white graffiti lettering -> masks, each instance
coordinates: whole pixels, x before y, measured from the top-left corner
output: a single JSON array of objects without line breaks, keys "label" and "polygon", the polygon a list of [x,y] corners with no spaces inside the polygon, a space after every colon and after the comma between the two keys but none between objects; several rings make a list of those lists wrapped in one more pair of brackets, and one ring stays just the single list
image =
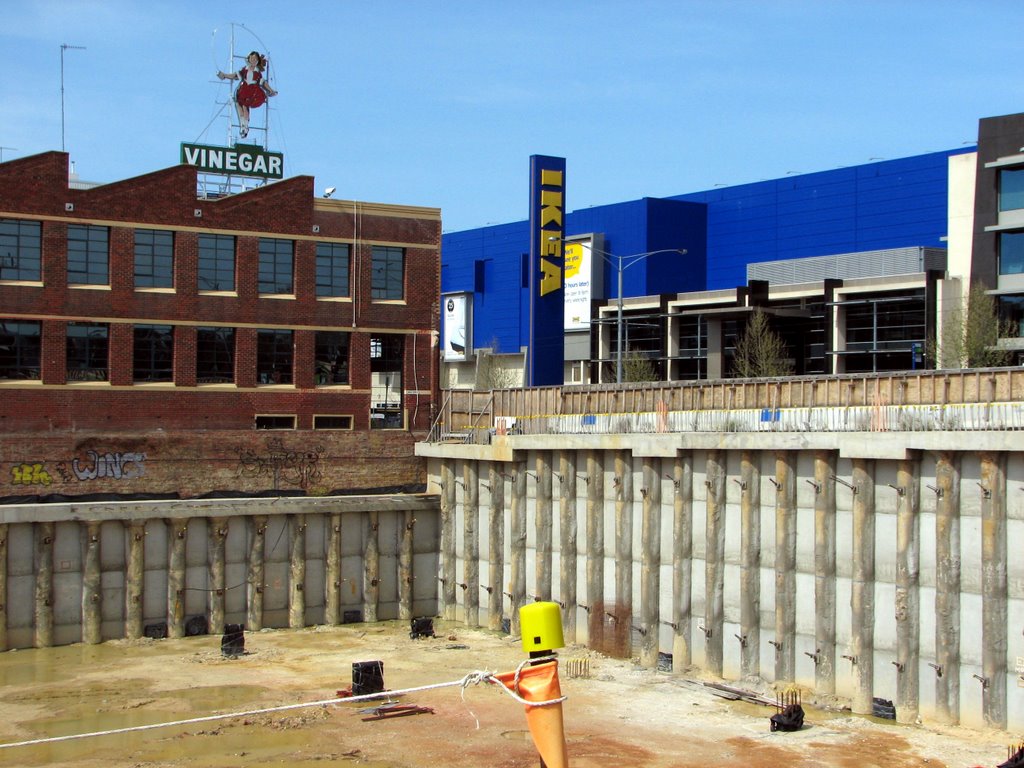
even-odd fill
[{"label": "white graffiti lettering", "polygon": [[132,452],[99,454],[91,449],[87,454],[92,464],[83,466],[76,457],[72,462],[72,469],[78,481],[91,481],[99,478],[128,479],[144,476],[145,472],[143,463],[147,457],[145,453]]}]

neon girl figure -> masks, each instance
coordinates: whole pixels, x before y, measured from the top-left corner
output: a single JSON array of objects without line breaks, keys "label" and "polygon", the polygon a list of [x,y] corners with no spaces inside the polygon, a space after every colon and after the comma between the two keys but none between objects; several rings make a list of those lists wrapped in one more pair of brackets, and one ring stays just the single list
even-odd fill
[{"label": "neon girl figure", "polygon": [[225,73],[219,70],[217,74],[219,79],[237,80],[241,81],[235,93],[235,103],[240,125],[240,138],[248,137],[250,109],[262,106],[268,97],[276,96],[278,92],[271,87],[263,75],[267,62],[267,58],[256,51],[252,51],[247,57],[245,66],[236,73]]}]

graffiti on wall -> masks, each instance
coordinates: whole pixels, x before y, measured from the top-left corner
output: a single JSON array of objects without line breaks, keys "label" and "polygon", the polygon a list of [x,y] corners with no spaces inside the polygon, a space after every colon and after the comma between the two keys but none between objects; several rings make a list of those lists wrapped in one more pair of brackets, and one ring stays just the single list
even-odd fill
[{"label": "graffiti on wall", "polygon": [[77,457],[72,460],[72,470],[78,481],[90,481],[100,478],[129,479],[145,475],[144,469],[145,453],[132,452],[99,454],[95,451],[89,450],[87,454],[89,458],[88,462],[80,462]]},{"label": "graffiti on wall", "polygon": [[26,462],[21,464],[12,466],[11,470],[12,474],[12,484],[17,485],[38,485],[49,486],[52,482],[52,477],[46,470],[44,464],[40,463],[27,464]]},{"label": "graffiti on wall", "polygon": [[238,472],[240,476],[247,477],[270,476],[272,480],[272,489],[279,489],[283,483],[306,489],[321,479],[322,475],[320,463],[325,449],[321,446],[299,451],[286,448],[281,438],[268,439],[265,453],[260,453],[248,448],[238,448],[239,463]]},{"label": "graffiti on wall", "polygon": [[[76,482],[87,482],[99,479],[125,480],[145,476],[144,463],[147,457],[146,453],[136,452],[100,452],[88,450],[85,459],[73,458],[70,463],[62,461],[56,463],[56,472],[64,483]],[[16,485],[37,485],[48,486],[52,484],[54,479],[46,464],[42,462],[14,464],[11,469],[11,484]]]}]

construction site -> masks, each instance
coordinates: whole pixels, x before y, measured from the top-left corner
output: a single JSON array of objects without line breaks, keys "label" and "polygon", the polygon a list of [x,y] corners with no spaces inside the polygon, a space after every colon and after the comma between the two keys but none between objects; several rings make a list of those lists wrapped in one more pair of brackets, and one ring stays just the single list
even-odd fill
[{"label": "construction site", "polygon": [[[0,680],[6,693],[0,705],[0,758],[4,765],[127,768],[138,766],[206,768],[234,765],[300,765],[404,768],[433,765],[516,768],[539,765],[522,706],[489,684],[461,686],[468,673],[511,671],[525,659],[517,638],[437,620],[434,637],[411,639],[407,622],[246,632],[244,653],[232,659],[221,655],[221,637],[124,641],[0,653]],[[761,680],[722,686],[692,670],[682,674],[641,667],[636,659],[615,659],[575,644],[559,650],[565,736],[569,764],[578,768],[617,766],[668,768],[747,766],[933,768],[993,767],[1006,760],[1012,742],[1006,733],[949,726],[902,724],[881,717],[859,716],[803,693],[804,725],[798,732],[771,731],[770,718],[777,713],[776,694]],[[353,683],[353,665],[369,659],[382,661],[384,688],[394,690],[443,684],[447,686],[372,702],[347,703],[336,694]],[[412,715],[387,716],[388,703],[405,705]]]}]

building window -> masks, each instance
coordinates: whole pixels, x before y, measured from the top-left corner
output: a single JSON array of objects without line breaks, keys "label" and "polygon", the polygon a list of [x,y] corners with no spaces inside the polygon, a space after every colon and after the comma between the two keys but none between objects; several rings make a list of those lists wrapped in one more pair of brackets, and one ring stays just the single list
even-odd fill
[{"label": "building window", "polygon": [[41,226],[39,222],[16,220],[0,220],[0,280],[37,281],[41,280]]},{"label": "building window", "polygon": [[235,287],[235,237],[227,235],[200,234],[198,238],[198,285],[200,290],[209,291],[233,291]]},{"label": "building window", "polygon": [[382,334],[370,338],[371,396],[370,428],[403,429],[402,396],[402,363],[404,347],[404,336],[397,334]]},{"label": "building window", "polygon": [[265,238],[259,238],[259,256],[258,289],[261,294],[291,294],[293,290],[293,264],[294,244],[292,240]]},{"label": "building window", "polygon": [[296,423],[296,417],[285,415],[257,415],[255,418],[255,428],[259,430],[294,430]]},{"label": "building window", "polygon": [[257,381],[261,384],[291,384],[293,380],[292,375],[293,347],[293,332],[288,330],[258,329],[257,334]]},{"label": "building window", "polygon": [[109,353],[109,324],[68,323],[66,329],[66,376],[68,381],[106,381],[108,377]]},{"label": "building window", "polygon": [[381,300],[399,300],[403,298],[404,272],[404,249],[396,247],[380,246],[374,246],[372,250],[372,269],[371,298]]},{"label": "building window", "polygon": [[27,321],[0,320],[0,379],[40,379],[40,322]]},{"label": "building window", "polygon": [[353,419],[351,415],[313,415],[313,430],[351,430],[353,427]]},{"label": "building window", "polygon": [[1024,232],[1005,232],[1000,234],[999,243],[999,275],[1024,274]]},{"label": "building window", "polygon": [[848,373],[856,373],[901,370],[909,370],[915,367],[914,357],[924,346],[926,340],[925,297],[923,289],[917,289],[903,295],[883,294],[863,295],[843,303],[845,314],[846,357],[845,368]]},{"label": "building window", "polygon": [[669,380],[698,380],[707,377],[707,350],[708,344],[707,335],[708,329],[707,322],[699,315],[683,315],[679,317],[677,324],[678,332],[677,355],[673,360]]},{"label": "building window", "polygon": [[1002,169],[999,174],[999,211],[1007,211],[1024,209],[1024,169]]},{"label": "building window", "polygon": [[235,332],[234,328],[198,328],[197,332],[196,345],[196,364],[197,384],[234,383]]},{"label": "building window", "polygon": [[316,259],[316,296],[321,297],[349,297],[349,280],[350,246],[346,244],[317,242]]},{"label": "building window", "polygon": [[134,278],[136,288],[173,288],[174,238],[173,233],[169,231],[140,229],[134,232]]},{"label": "building window", "polygon": [[349,384],[349,348],[350,334],[346,332],[318,331],[315,335],[315,383],[319,385],[342,384]]},{"label": "building window", "polygon": [[165,382],[173,380],[173,327],[169,325],[134,325],[133,358],[133,380],[137,382]]},{"label": "building window", "polygon": [[109,285],[109,262],[109,228],[89,225],[69,225],[67,239],[67,268],[69,284],[92,285]]}]

